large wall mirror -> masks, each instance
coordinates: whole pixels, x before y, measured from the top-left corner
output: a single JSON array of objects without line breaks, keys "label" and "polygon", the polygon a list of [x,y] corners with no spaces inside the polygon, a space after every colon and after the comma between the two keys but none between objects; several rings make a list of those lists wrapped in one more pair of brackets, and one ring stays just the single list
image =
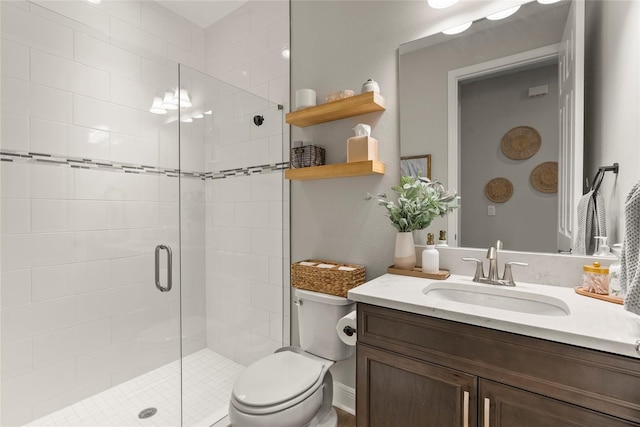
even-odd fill
[{"label": "large wall mirror", "polygon": [[[600,82],[593,77],[589,34],[625,25],[615,21],[636,6],[632,1],[610,2],[594,0],[563,0],[553,4],[526,3],[514,14],[503,20],[480,19],[463,33],[454,35],[436,34],[401,45],[399,51],[401,156],[406,157],[428,152],[432,160],[432,176],[461,194],[461,207],[457,213],[432,224],[432,228],[448,230],[450,245],[487,248],[500,238],[507,249],[538,252],[571,251],[577,230],[577,204],[596,173],[590,159],[603,150],[601,141],[590,140],[589,125],[584,123],[585,110],[592,118],[600,113],[597,105],[588,105]],[[615,13],[602,13],[603,3],[613,3],[605,6],[620,9]],[[615,217],[610,222],[615,230]]]}]

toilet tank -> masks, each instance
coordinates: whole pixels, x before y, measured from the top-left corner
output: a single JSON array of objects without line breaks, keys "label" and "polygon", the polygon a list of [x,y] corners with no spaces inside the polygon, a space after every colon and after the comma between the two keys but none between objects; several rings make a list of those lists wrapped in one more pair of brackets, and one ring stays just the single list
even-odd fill
[{"label": "toilet tank", "polygon": [[341,341],[337,334],[336,327],[338,320],[355,309],[355,302],[345,298],[306,290],[296,289],[295,294],[299,301],[298,310],[300,343],[303,350],[326,359],[336,361],[347,359],[355,353],[355,346],[348,346]]}]

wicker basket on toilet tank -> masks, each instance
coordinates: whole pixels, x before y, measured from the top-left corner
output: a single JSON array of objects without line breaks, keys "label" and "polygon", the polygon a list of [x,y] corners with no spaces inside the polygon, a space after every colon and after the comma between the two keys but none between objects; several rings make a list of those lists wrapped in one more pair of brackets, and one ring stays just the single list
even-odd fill
[{"label": "wicker basket on toilet tank", "polygon": [[293,287],[306,290],[324,293],[342,297],[347,297],[347,292],[351,289],[365,282],[366,278],[365,266],[359,265],[349,264],[330,261],[312,260],[312,259],[296,262],[291,265],[291,282]]}]

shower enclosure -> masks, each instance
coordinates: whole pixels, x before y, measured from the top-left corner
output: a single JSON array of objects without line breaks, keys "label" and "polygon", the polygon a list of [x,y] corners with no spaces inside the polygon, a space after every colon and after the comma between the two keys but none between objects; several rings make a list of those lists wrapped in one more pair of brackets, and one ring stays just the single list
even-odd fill
[{"label": "shower enclosure", "polygon": [[[288,292],[284,292],[288,203],[283,175],[285,149],[283,107],[209,76],[172,58],[170,42],[162,50],[161,34],[188,29],[183,21],[153,35],[153,29],[172,17],[154,2],[110,2],[97,6],[83,1],[65,2],[2,1],[0,7],[2,19],[1,255],[1,378],[0,425],[157,426],[209,426],[225,414],[232,382],[243,367],[287,342],[288,331]],[[193,31],[180,41],[199,48]]]}]

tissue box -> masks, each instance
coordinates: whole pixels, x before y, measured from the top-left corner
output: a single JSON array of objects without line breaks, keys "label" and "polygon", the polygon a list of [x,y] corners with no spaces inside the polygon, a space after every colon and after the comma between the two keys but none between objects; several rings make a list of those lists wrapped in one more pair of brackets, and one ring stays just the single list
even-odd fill
[{"label": "tissue box", "polygon": [[379,159],[378,154],[378,143],[377,139],[367,136],[355,136],[357,137],[352,137],[347,140],[347,163],[372,160],[376,161]]}]

